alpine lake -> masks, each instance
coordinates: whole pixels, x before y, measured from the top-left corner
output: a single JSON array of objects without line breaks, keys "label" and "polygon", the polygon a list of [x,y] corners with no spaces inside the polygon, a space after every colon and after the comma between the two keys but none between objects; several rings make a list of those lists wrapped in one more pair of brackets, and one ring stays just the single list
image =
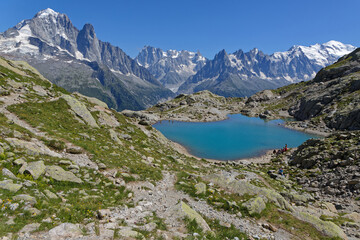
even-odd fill
[{"label": "alpine lake", "polygon": [[279,149],[283,148],[287,143],[288,148],[297,147],[310,138],[318,138],[318,136],[290,129],[284,127],[284,120],[264,120],[259,118],[249,117],[239,114],[228,115],[227,120],[212,122],[185,122],[164,120],[153,125],[158,130],[169,139],[185,147],[189,153],[197,157],[202,158],[218,160],[234,160],[255,157],[264,154],[270,150]]}]

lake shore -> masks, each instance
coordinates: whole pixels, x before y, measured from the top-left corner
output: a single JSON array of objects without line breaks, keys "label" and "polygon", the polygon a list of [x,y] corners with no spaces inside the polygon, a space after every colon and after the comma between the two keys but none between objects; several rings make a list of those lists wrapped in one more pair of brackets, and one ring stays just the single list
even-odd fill
[{"label": "lake shore", "polygon": [[274,156],[273,151],[274,150],[269,150],[259,156],[252,157],[248,158],[244,158],[235,160],[220,160],[205,158],[201,158],[194,155],[189,152],[187,148],[176,142],[169,140],[173,145],[174,148],[180,153],[185,155],[199,160],[203,159],[209,162],[214,163],[234,163],[245,164],[254,163],[258,164],[269,163]]}]

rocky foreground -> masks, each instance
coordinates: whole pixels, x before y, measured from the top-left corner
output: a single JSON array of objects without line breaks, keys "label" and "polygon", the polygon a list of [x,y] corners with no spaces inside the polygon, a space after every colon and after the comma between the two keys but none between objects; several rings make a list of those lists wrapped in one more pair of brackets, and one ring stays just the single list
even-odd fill
[{"label": "rocky foreground", "polygon": [[[218,97],[209,92],[181,96],[169,102],[158,105],[144,112],[125,111],[121,114],[107,107],[103,102],[77,94],[71,94],[51,83],[24,62],[15,62],[0,58],[0,236],[5,239],[228,239],[359,239],[360,223],[359,190],[359,131],[346,131],[318,140],[309,140],[298,148],[279,155],[272,155],[259,163],[253,163],[252,159],[234,162],[211,162],[204,159],[199,160],[177,151],[173,143],[151,126],[152,122],[162,119],[170,119],[196,121],[212,121],[225,118],[228,113],[244,112],[254,100]],[[336,132],[326,120],[322,118],[327,129]],[[267,103],[255,100],[257,106],[265,107]],[[279,175],[277,171],[282,166],[286,176]],[[285,108],[275,114],[290,114]],[[275,91],[273,101],[282,95]],[[254,107],[253,113],[259,112],[260,107]],[[264,92],[253,97],[263,96]]]}]

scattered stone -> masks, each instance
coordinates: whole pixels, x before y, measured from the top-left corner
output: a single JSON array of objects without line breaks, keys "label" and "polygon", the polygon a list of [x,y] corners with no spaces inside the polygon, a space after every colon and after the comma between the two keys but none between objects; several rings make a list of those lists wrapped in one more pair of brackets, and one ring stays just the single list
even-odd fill
[{"label": "scattered stone", "polygon": [[82,232],[79,226],[80,225],[69,223],[63,223],[58,226],[54,228],[49,231],[49,235],[51,239],[59,239],[72,238],[76,238],[82,236]]},{"label": "scattered stone", "polygon": [[118,231],[118,235],[119,235],[126,238],[134,238],[139,239],[137,238],[145,239],[143,235],[141,233],[134,231],[130,228],[124,228]]},{"label": "scattered stone", "polygon": [[41,175],[45,173],[45,169],[46,169],[45,165],[43,161],[36,161],[38,162],[33,162],[27,163],[27,166],[26,166],[24,171],[23,172],[24,174],[29,173],[35,180],[39,178]]},{"label": "scattered stone", "polygon": [[110,136],[112,140],[116,143],[120,145],[122,145],[122,143],[118,137],[118,135],[113,129],[109,129]]},{"label": "scattered stone", "polygon": [[8,190],[12,192],[16,192],[20,190],[22,187],[22,185],[18,184],[14,184],[12,180],[2,180],[4,181],[0,181],[0,188],[3,189]]},{"label": "scattered stone", "polygon": [[39,226],[40,228],[40,223],[34,223],[26,225],[20,230],[20,233],[30,233],[35,231],[38,230]]},{"label": "scattered stone", "polygon": [[18,201],[22,201],[30,203],[32,205],[36,204],[37,203],[36,198],[29,195],[23,194],[19,194],[21,195],[17,195],[13,197],[13,200]]},{"label": "scattered stone", "polygon": [[196,194],[200,195],[198,194],[205,194],[206,192],[206,184],[202,182],[199,183],[195,185],[196,193]]},{"label": "scattered stone", "polygon": [[14,160],[13,164],[14,163],[16,165],[22,165],[26,163],[26,161],[22,158],[21,158]]},{"label": "scattered stone", "polygon": [[67,153],[74,154],[81,154],[83,153],[83,149],[80,147],[74,146],[70,146],[72,147],[68,147],[66,150]]},{"label": "scattered stone", "polygon": [[111,211],[108,209],[101,209],[97,211],[97,216],[99,219],[103,219],[111,215]]},{"label": "scattered stone", "polygon": [[106,169],[107,168],[105,164],[103,163],[99,163],[98,166],[99,169],[102,170]]},{"label": "scattered stone", "polygon": [[2,174],[7,177],[15,180],[19,179],[11,172],[11,171],[6,168],[3,168],[2,170]]},{"label": "scattered stone", "polygon": [[58,181],[66,181],[78,183],[82,183],[82,180],[74,175],[72,172],[66,171],[62,168],[58,166],[46,166],[46,173],[52,178]]},{"label": "scattered stone", "polygon": [[52,192],[46,189],[47,190],[44,190],[45,195],[50,199],[58,199],[58,196]]}]

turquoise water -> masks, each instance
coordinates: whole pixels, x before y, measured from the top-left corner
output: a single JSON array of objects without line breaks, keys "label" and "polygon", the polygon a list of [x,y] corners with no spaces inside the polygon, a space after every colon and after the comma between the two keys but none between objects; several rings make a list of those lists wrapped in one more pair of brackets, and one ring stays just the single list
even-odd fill
[{"label": "turquoise water", "polygon": [[163,121],[152,125],[165,135],[169,139],[182,145],[193,155],[203,158],[222,160],[233,160],[257,156],[262,154],[269,150],[278,149],[282,148],[286,144],[290,147],[296,147],[300,145],[308,139],[316,136],[285,128],[281,124],[284,122],[281,120],[265,121],[259,118],[253,118],[244,116],[240,114],[229,115],[229,119],[223,121],[200,123],[172,121]]}]

